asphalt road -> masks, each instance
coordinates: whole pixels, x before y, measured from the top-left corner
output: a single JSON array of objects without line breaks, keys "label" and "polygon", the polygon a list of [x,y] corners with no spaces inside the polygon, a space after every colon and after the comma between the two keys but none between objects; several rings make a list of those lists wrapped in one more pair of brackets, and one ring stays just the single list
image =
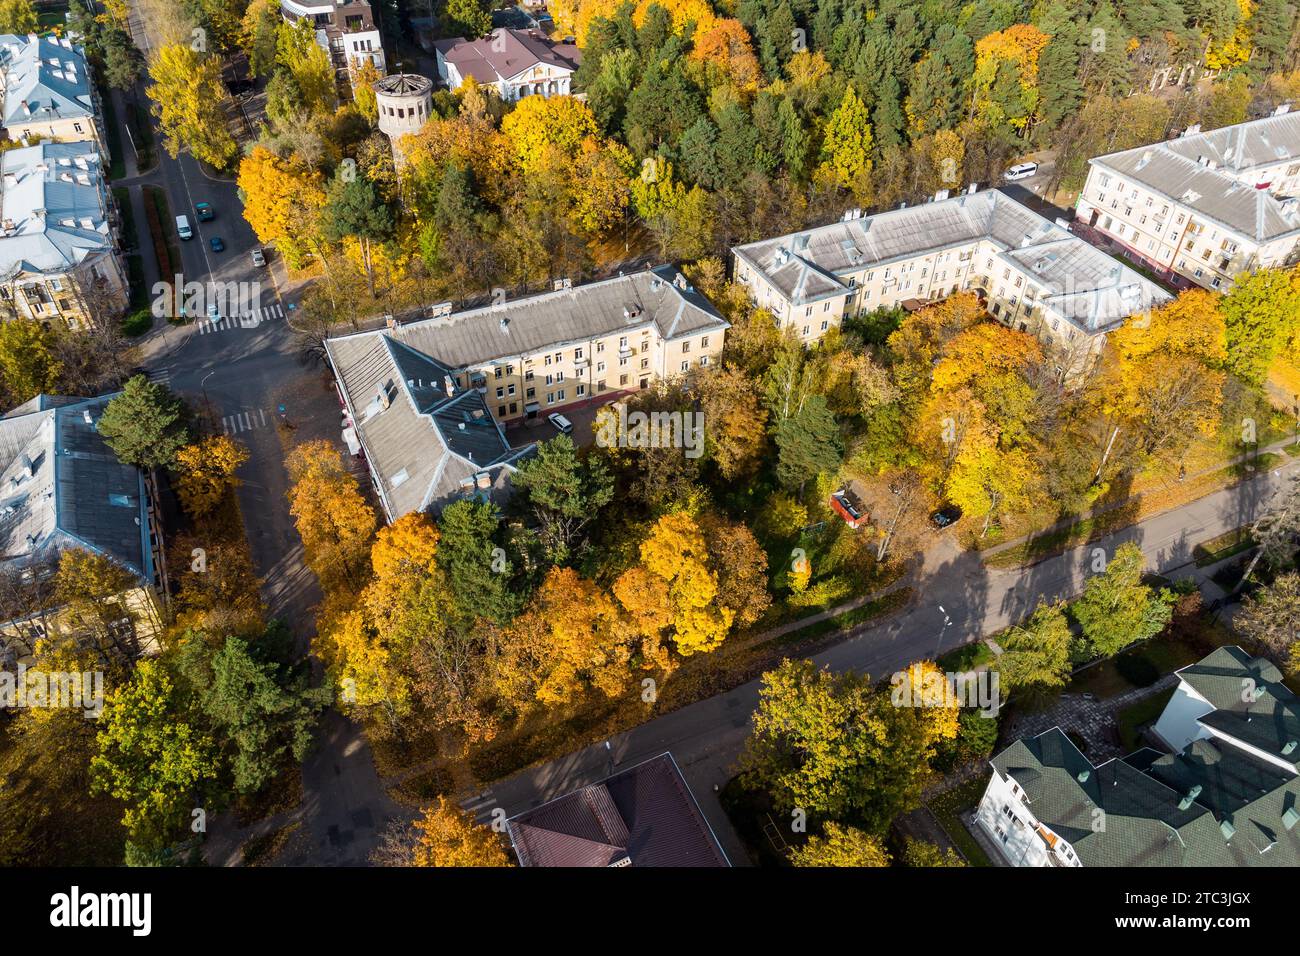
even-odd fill
[{"label": "asphalt road", "polygon": [[[289,624],[304,652],[315,636],[314,609],[321,597],[315,577],[303,564],[302,546],[289,511],[284,457],[289,446],[310,438],[327,438],[340,447],[339,406],[324,370],[302,366],[289,320],[297,303],[279,296],[270,269],[253,266],[250,251],[260,244],[244,219],[235,182],[210,176],[191,155],[168,156],[158,135],[160,166],[137,180],[165,188],[173,215],[188,215],[195,238],[179,242],[185,282],[258,283],[257,290],[246,286],[248,308],[212,324],[202,317],[188,325],[159,328],[143,344],[144,365],[151,379],[160,381],[206,410],[216,431],[229,434],[247,446],[250,458],[241,470],[240,503],[251,552],[269,614]],[[281,862],[302,865],[363,865],[388,819],[403,814],[383,789],[360,726],[332,711],[323,720],[316,749],[302,767],[303,801],[297,812],[301,834],[285,851]],[[229,816],[213,821],[208,843],[209,860],[217,865],[238,863],[240,835]],[[147,54],[152,44],[148,27],[135,10],[130,23],[138,46]],[[194,213],[195,203],[207,201],[216,210],[213,221],[200,223]],[[224,241],[225,251],[213,252],[208,241],[216,235]]]},{"label": "asphalt road", "polygon": [[[1175,578],[1205,579],[1192,561],[1192,550],[1199,542],[1254,521],[1278,491],[1300,473],[1300,462],[1291,462],[1279,469],[1212,495],[1026,569],[1004,570],[985,568],[978,555],[960,550],[946,537],[927,553],[925,564],[908,580],[919,597],[910,608],[877,624],[857,629],[844,641],[811,658],[818,665],[841,671],[850,669],[880,678],[968,642],[994,633],[1023,618],[1040,601],[1079,594],[1100,547],[1108,557],[1121,544],[1132,541],[1140,546],[1151,569]],[[499,806],[509,817],[658,753],[671,750],[732,862],[743,866],[748,860],[718,801],[715,789],[727,783],[750,730],[750,718],[758,700],[758,680],[672,712],[612,738],[608,752],[603,742],[522,772],[496,784],[466,803],[485,823]]]}]

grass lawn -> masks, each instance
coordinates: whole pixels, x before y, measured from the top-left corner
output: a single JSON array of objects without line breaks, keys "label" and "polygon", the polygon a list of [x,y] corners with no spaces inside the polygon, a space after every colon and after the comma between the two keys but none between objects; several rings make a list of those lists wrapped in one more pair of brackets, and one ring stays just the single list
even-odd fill
[{"label": "grass lawn", "polygon": [[1249,532],[1249,526],[1243,526],[1202,542],[1193,549],[1196,567],[1207,567],[1253,547],[1255,543]]},{"label": "grass lawn", "polygon": [[[1190,643],[1170,637],[1155,638],[1142,646],[1124,653],[1145,658],[1162,676],[1201,659],[1207,651]],[[1115,658],[1110,658],[1077,674],[1063,691],[1071,693],[1091,693],[1100,698],[1106,698],[1134,689],[1135,685],[1125,678],[1120,672]],[[1216,647],[1237,642],[1238,638],[1224,627],[1207,625],[1203,631],[1206,640]]]},{"label": "grass lawn", "polygon": [[141,255],[133,253],[126,256],[126,262],[130,295],[130,299],[127,311],[122,320],[121,327],[124,334],[130,337],[137,337],[146,333],[152,328],[154,317],[151,310],[148,293],[144,283],[143,261]]},{"label": "grass lawn", "polygon": [[1120,737],[1126,752],[1131,752],[1137,749],[1140,743],[1139,731],[1142,726],[1157,719],[1175,692],[1176,688],[1172,688],[1155,695],[1121,710],[1115,715]]},{"label": "grass lawn", "polygon": [[1126,502],[1100,514],[1081,519],[1069,525],[1036,536],[1014,547],[984,557],[985,564],[992,567],[1011,568],[1028,565],[1095,540],[1154,515],[1167,511],[1225,488],[1231,487],[1272,468],[1284,458],[1279,454],[1266,452],[1249,464],[1233,464],[1189,478],[1182,482],[1167,482],[1161,486],[1151,488]]},{"label": "grass lawn", "polygon": [[990,663],[994,660],[995,656],[992,650],[981,640],[976,640],[962,645],[939,657],[936,662],[940,669],[946,672],[962,672],[972,670],[982,665]]},{"label": "grass lawn", "polygon": [[991,771],[972,780],[942,792],[925,804],[971,866],[993,866],[988,856],[967,829],[961,818],[964,813],[968,812],[977,805],[987,787]]},{"label": "grass lawn", "polygon": [[839,631],[848,630],[875,618],[891,612],[906,605],[913,593],[913,589],[909,587],[901,587],[849,611],[785,634],[777,639],[777,643],[784,645],[799,644],[810,639]]}]

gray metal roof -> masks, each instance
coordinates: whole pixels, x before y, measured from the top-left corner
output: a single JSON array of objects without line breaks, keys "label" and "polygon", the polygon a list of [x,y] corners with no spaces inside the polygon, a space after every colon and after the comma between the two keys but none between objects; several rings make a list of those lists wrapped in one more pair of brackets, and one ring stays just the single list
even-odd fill
[{"label": "gray metal roof", "polygon": [[113,249],[99,156],[92,142],[48,143],[6,151],[0,159],[0,271],[0,278],[10,278],[19,273],[63,272],[88,258]]},{"label": "gray metal roof", "polygon": [[381,332],[328,340],[327,350],[390,521],[410,512],[435,508],[461,492],[461,480],[485,471],[492,476],[518,459],[522,453],[512,449],[476,389],[462,390],[447,382],[449,369]]},{"label": "gray metal roof", "polygon": [[146,581],[153,577],[151,550],[148,544],[148,513],[143,474],[136,468],[120,462],[99,436],[95,424],[113,395],[84,400],[68,400],[39,396],[0,420],[0,449],[5,467],[0,474],[0,561],[26,563],[50,558],[68,547],[83,548],[107,555]]},{"label": "gray metal roof", "polygon": [[1203,132],[1186,135],[1159,145],[1169,151],[1194,161],[1203,158],[1214,161],[1216,166],[1235,174],[1244,174],[1250,170],[1293,160],[1300,160],[1300,112],[1288,112]]},{"label": "gray metal roof", "polygon": [[1047,293],[1038,301],[1087,332],[1105,331],[1130,315],[1167,301],[1168,294],[1132,269],[998,190],[987,190],[823,226],[733,248],[734,253],[764,275],[769,282],[795,305],[853,292],[848,277],[862,270],[987,240],[998,248],[996,259],[1030,272]]},{"label": "gray metal roof", "polygon": [[[451,369],[462,369],[520,355],[542,352],[571,343],[581,343],[612,334],[644,328],[653,322],[662,338],[670,340],[712,330],[723,332],[729,325],[706,298],[683,281],[672,267],[661,267],[444,316],[401,324],[391,335],[397,341]],[[358,337],[375,336],[380,332],[355,333]]]},{"label": "gray metal roof", "polygon": [[68,119],[93,118],[94,110],[88,69],[84,49],[66,38],[0,35],[0,70],[4,75],[3,104],[0,110],[5,126],[20,126],[25,123],[37,123]]},{"label": "gray metal roof", "polygon": [[1242,175],[1259,166],[1300,158],[1300,113],[1289,113],[1093,158],[1090,163],[1194,209],[1198,214],[1237,233],[1260,243],[1300,233],[1300,212],[1265,190],[1240,180]]}]

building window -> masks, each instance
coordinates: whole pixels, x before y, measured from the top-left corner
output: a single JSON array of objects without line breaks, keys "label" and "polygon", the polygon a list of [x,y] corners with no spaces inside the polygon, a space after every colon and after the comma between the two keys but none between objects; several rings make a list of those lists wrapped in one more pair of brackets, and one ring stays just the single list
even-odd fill
[{"label": "building window", "polygon": [[689,341],[682,341],[682,347],[681,351],[684,353],[688,353],[690,350],[690,345]]},{"label": "building window", "polygon": [[585,396],[586,392],[586,388],[585,384],[578,384],[575,390],[576,397],[581,397]]},{"label": "building window", "polygon": [[496,387],[496,396],[499,400],[504,397],[504,389],[501,387]]},{"label": "building window", "polygon": [[700,357],[699,364],[702,366],[709,366],[709,356],[705,355]]},{"label": "building window", "polygon": [[681,371],[684,372],[688,371],[689,367],[689,361],[683,360],[681,363]]}]

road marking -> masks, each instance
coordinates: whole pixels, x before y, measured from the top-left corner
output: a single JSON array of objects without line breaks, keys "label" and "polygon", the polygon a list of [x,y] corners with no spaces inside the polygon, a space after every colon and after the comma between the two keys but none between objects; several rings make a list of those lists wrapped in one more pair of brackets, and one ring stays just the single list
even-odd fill
[{"label": "road marking", "polygon": [[267,423],[267,418],[264,410],[259,409],[251,411],[239,412],[222,417],[222,423],[223,433],[229,435],[236,435],[244,432],[266,427]]},{"label": "road marking", "polygon": [[146,370],[146,376],[147,380],[154,383],[165,385],[169,385],[171,380],[171,369],[167,367],[163,367],[154,369]]},{"label": "road marking", "polygon": [[198,334],[203,335],[235,329],[254,329],[266,322],[284,318],[284,312],[278,303],[270,307],[263,308],[235,317],[222,317],[215,321],[211,320],[201,320],[198,329]]}]

